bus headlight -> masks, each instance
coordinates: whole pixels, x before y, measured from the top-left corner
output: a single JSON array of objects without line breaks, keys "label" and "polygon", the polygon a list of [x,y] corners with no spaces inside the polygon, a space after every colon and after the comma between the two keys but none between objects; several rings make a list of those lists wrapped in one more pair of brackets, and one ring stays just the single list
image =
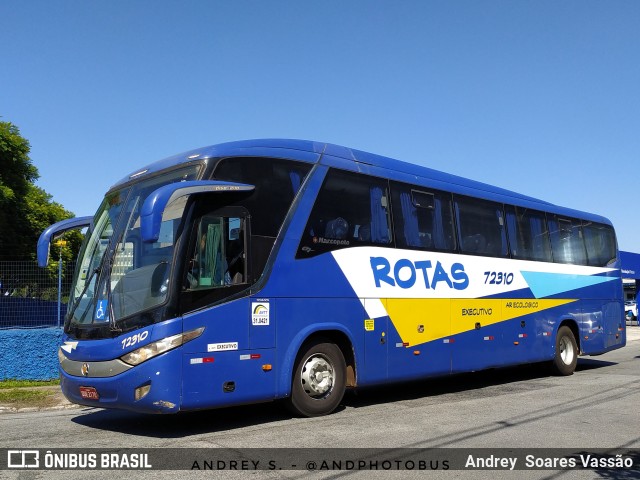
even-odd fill
[{"label": "bus headlight", "polygon": [[126,363],[134,366],[139,364],[156,356],[178,347],[191,340],[195,339],[203,333],[205,327],[200,327],[200,328],[162,339],[135,350],[127,354],[126,354],[119,358]]}]

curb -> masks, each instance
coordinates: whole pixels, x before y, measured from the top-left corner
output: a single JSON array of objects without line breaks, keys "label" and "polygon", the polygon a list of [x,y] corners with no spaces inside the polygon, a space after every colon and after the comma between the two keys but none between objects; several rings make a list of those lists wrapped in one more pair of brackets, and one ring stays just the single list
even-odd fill
[{"label": "curb", "polygon": [[79,408],[84,406],[68,403],[64,404],[61,404],[49,407],[12,407],[0,406],[0,415],[4,414],[15,413],[28,413],[44,411],[54,411],[67,410]]}]

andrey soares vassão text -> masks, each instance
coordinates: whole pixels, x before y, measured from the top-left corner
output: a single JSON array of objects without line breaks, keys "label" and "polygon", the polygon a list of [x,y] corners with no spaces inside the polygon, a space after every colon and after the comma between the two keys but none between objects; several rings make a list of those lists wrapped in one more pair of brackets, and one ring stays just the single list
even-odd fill
[{"label": "andrey soares vass\u00e3o text", "polygon": [[565,469],[582,468],[586,469],[605,468],[630,469],[634,466],[634,462],[633,458],[621,454],[609,455],[595,455],[586,453],[574,456],[562,457],[538,457],[532,454],[526,455],[522,467],[519,463],[520,457],[502,457],[491,455],[485,457],[469,455],[465,464],[465,468],[474,469],[507,469],[511,470],[518,469]]}]

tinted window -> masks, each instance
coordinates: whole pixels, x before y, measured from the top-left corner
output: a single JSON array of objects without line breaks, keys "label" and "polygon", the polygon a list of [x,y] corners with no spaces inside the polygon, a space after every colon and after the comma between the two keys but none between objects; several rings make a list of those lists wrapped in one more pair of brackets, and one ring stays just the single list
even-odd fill
[{"label": "tinted window", "polygon": [[195,245],[191,247],[192,252],[184,288],[194,290],[194,289],[213,288],[245,283],[247,278],[245,267],[245,254],[244,219],[236,217],[227,217],[208,215],[199,220],[195,238]]},{"label": "tinted window", "polygon": [[583,222],[583,231],[585,243],[587,251],[588,264],[592,266],[606,266],[617,259],[617,244],[614,231],[612,227],[607,225],[589,222]]},{"label": "tinted window", "polygon": [[392,198],[394,218],[394,227],[397,245],[400,248],[422,249],[448,251],[453,251],[456,246],[453,220],[451,195],[435,191],[430,191],[406,184],[392,183]]},{"label": "tinted window", "polygon": [[252,218],[252,233],[259,236],[276,237],[295,196],[311,167],[310,165],[292,161],[264,158],[247,158],[241,157],[221,160],[215,169],[214,178],[221,180],[250,184],[256,187],[253,193],[238,203],[248,209]]},{"label": "tinted window", "polygon": [[553,256],[554,262],[581,265],[587,265],[587,260],[581,225],[581,221],[576,219],[562,218],[557,216],[549,217],[549,227]]},{"label": "tinted window", "polygon": [[520,207],[506,206],[506,213],[507,225],[510,248],[512,257],[519,259],[552,262],[551,250],[545,214],[541,212]]},{"label": "tinted window", "polygon": [[460,250],[464,253],[492,256],[507,256],[507,245],[503,214],[503,209],[501,204],[469,197],[454,196],[459,233]]},{"label": "tinted window", "polygon": [[389,245],[391,241],[389,222],[387,185],[386,181],[362,175],[335,170],[330,170],[315,203],[300,244],[298,257],[306,257],[336,249],[359,245]]}]

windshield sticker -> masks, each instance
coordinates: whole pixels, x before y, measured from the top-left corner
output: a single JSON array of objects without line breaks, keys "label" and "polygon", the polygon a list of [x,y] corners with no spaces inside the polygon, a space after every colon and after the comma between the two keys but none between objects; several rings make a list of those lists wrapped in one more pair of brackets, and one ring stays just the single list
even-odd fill
[{"label": "windshield sticker", "polygon": [[108,319],[107,316],[108,300],[99,300],[96,307],[95,314],[95,320],[100,321],[105,321]]},{"label": "windshield sticker", "polygon": [[270,306],[268,302],[252,302],[252,325],[257,326],[268,326],[270,323]]}]

